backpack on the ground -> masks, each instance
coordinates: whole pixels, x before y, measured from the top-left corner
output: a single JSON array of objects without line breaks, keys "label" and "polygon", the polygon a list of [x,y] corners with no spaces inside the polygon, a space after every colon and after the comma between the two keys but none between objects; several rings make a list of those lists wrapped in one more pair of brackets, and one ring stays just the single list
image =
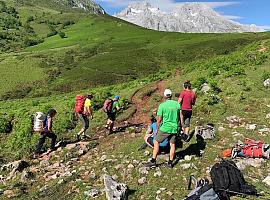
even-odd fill
[{"label": "backpack on the ground", "polygon": [[106,99],[103,105],[103,109],[102,110],[106,113],[111,113],[112,111],[113,104],[113,100],[111,99]]},{"label": "backpack on the ground", "polygon": [[43,131],[44,123],[45,118],[46,120],[46,115],[44,113],[40,112],[36,112],[34,118],[34,124],[33,129],[35,132],[39,132]]},{"label": "backpack on the ground", "polygon": [[257,195],[257,191],[254,186],[250,185],[247,184],[241,172],[233,161],[223,160],[219,163],[216,163],[212,168],[210,172],[211,177],[213,184],[213,188],[215,191],[219,196],[221,200],[225,200],[230,199],[230,196],[234,196],[239,194],[244,195]]},{"label": "backpack on the ground", "polygon": [[244,145],[241,150],[242,153],[247,157],[256,158],[260,158],[264,157],[263,149],[264,145],[264,142],[260,141],[256,141],[251,139],[246,139]]},{"label": "backpack on the ground", "polygon": [[213,189],[212,185],[210,184],[208,179],[202,179],[199,181],[196,180],[194,176],[192,176],[190,177],[189,188],[187,189],[190,189],[192,180],[195,180],[195,189],[190,192],[187,198],[183,199],[186,200],[220,200],[219,196],[217,194]]},{"label": "backpack on the ground", "polygon": [[84,110],[84,105],[86,98],[85,96],[77,95],[75,101],[76,99],[75,106],[75,112],[79,114],[82,114]]},{"label": "backpack on the ground", "polygon": [[195,129],[195,135],[199,135],[202,136],[202,137],[204,140],[209,139],[214,139],[215,137],[215,129],[213,125],[209,124],[202,126],[196,126]]}]

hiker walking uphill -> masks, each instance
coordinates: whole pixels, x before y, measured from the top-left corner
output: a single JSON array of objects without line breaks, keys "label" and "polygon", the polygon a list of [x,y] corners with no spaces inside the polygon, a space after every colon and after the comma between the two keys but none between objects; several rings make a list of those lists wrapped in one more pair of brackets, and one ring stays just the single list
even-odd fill
[{"label": "hiker walking uphill", "polygon": [[91,103],[92,105],[91,99],[92,101],[93,95],[91,94],[84,96],[76,96],[75,112],[78,118],[81,120],[82,124],[82,128],[76,135],[76,137],[78,141],[85,138],[86,137],[85,134],[86,131],[89,127],[89,116],[92,120],[93,118],[93,114],[91,108]]},{"label": "hiker walking uphill", "polygon": [[103,107],[103,111],[107,114],[107,122],[106,127],[109,131],[109,134],[112,134],[113,132],[114,123],[116,119],[117,110],[118,112],[121,108],[119,104],[119,100],[120,98],[119,96],[115,96],[113,100],[111,99],[107,99],[104,103]]},{"label": "hiker walking uphill", "polygon": [[51,138],[51,145],[50,149],[52,152],[55,148],[55,145],[57,137],[53,132],[52,128],[53,124],[53,119],[55,116],[57,112],[55,109],[50,109],[45,117],[44,121],[43,122],[43,126],[38,143],[37,143],[34,157],[36,158],[40,156],[42,147],[45,142],[46,138],[47,137]]},{"label": "hiker walking uphill", "polygon": [[167,88],[164,92],[164,96],[166,100],[164,103],[161,103],[158,109],[157,116],[157,125],[156,129],[157,131],[157,135],[155,139],[154,144],[153,156],[150,162],[146,163],[145,166],[151,168],[156,167],[156,159],[159,152],[159,144],[163,142],[167,137],[170,142],[170,156],[169,160],[167,164],[167,167],[172,168],[173,166],[173,161],[175,154],[175,150],[176,136],[179,130],[179,126],[181,109],[179,104],[177,101],[171,100],[172,96],[172,91],[168,89]]},{"label": "hiker walking uphill", "polygon": [[196,100],[196,95],[192,90],[192,86],[189,80],[183,84],[184,90],[182,91],[178,100],[179,104],[181,104],[181,110],[182,108],[181,117],[181,125],[183,129],[185,136],[186,136],[185,141],[188,141],[190,138],[189,131],[190,127],[190,123],[192,115],[192,109],[195,104]]}]

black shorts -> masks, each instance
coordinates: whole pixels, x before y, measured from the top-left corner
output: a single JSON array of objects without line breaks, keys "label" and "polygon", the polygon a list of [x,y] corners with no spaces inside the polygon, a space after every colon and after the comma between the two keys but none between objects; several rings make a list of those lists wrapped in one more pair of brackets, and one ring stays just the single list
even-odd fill
[{"label": "black shorts", "polygon": [[107,113],[107,116],[109,120],[114,121],[116,120],[116,113]]},{"label": "black shorts", "polygon": [[184,128],[186,128],[190,127],[190,123],[192,115],[192,110],[182,110],[183,117],[184,123],[183,121],[184,125]]}]

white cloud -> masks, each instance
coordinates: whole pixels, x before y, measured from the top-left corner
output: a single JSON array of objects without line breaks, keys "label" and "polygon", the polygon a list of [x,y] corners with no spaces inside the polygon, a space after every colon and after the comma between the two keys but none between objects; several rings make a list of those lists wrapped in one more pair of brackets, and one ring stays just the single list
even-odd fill
[{"label": "white cloud", "polygon": [[228,15],[221,15],[224,17],[230,20],[235,20],[242,19],[244,18],[240,16]]},{"label": "white cloud", "polygon": [[258,27],[263,29],[267,31],[270,31],[270,25],[265,25],[263,26],[258,26]]}]

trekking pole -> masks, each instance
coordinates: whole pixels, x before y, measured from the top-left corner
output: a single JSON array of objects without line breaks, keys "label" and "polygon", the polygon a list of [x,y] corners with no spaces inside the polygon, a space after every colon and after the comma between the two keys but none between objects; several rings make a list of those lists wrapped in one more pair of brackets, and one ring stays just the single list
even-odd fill
[{"label": "trekking pole", "polygon": [[231,193],[237,195],[245,196],[245,198],[249,198],[249,199],[253,197],[256,197],[257,198],[269,200],[269,198],[264,197],[264,195],[257,194],[255,195],[247,194],[239,192],[231,191],[229,190],[219,189],[219,191],[224,191],[228,193]]}]

